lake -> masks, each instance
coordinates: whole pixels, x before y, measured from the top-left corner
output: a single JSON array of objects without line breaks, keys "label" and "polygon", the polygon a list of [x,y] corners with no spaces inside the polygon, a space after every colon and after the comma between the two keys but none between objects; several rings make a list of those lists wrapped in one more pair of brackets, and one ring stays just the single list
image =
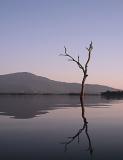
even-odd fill
[{"label": "lake", "polygon": [[86,127],[83,128],[84,123],[81,114],[81,109],[79,100],[79,96],[72,96],[60,95],[56,96],[52,95],[38,96],[28,96],[0,96],[0,158],[3,160],[20,160],[18,159],[25,160],[67,160],[117,160],[115,159],[122,160],[123,158],[123,99],[119,100],[105,99],[98,96],[85,96],[85,115],[88,122]]}]

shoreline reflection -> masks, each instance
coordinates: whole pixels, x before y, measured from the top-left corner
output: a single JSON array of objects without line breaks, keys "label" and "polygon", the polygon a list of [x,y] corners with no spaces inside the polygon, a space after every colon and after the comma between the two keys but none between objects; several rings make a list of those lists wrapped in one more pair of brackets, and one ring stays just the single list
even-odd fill
[{"label": "shoreline reflection", "polygon": [[[43,95],[41,96],[0,96],[0,116],[9,116],[10,118],[19,119],[28,119],[33,118],[39,115],[46,114],[52,110],[55,110],[59,108],[72,107],[80,107],[80,101],[78,96],[50,96]],[[108,100],[103,99],[99,96],[85,96],[84,100],[85,104],[85,107],[98,108],[107,107],[105,108],[110,107],[109,105],[110,101]]]}]

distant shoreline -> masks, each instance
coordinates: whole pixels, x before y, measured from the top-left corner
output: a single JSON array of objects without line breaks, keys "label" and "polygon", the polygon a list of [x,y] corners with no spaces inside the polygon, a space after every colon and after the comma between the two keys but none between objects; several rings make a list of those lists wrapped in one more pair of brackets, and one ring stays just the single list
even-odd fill
[{"label": "distant shoreline", "polygon": [[[65,95],[74,96],[78,96],[81,94],[79,93],[0,93],[0,95],[20,95],[18,96],[25,95]],[[97,94],[93,93],[95,94],[90,93],[89,95],[89,93],[85,93],[85,96],[97,96],[101,94]]]},{"label": "distant shoreline", "polygon": [[123,91],[121,90],[117,91],[110,91],[102,92],[101,95],[102,97],[111,98],[118,98],[123,97]]}]

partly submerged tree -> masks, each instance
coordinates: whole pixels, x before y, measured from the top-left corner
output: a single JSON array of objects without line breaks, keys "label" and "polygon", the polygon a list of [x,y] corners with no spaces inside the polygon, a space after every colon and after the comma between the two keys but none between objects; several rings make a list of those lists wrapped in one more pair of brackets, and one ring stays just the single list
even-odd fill
[{"label": "partly submerged tree", "polygon": [[88,65],[91,57],[91,54],[93,49],[92,40],[91,43],[90,43],[88,48],[86,48],[88,52],[88,56],[85,64],[83,64],[85,65],[81,64],[79,56],[77,57],[79,58],[75,59],[69,54],[68,55],[67,49],[68,48],[64,47],[64,54],[60,54],[61,56],[65,56],[69,58],[68,60],[71,61],[75,62],[82,71],[83,72],[83,76],[81,86],[80,99],[82,110],[82,116],[85,122],[87,123],[86,119],[84,115],[85,111],[84,106],[84,101],[83,103],[84,99],[84,91],[85,81],[88,75],[87,73],[88,69]]},{"label": "partly submerged tree", "polygon": [[71,61],[75,62],[82,71],[83,72],[83,76],[81,86],[80,98],[82,113],[82,118],[84,123],[82,128],[78,129],[80,130],[74,135],[75,136],[69,137],[69,140],[61,144],[65,144],[65,151],[67,151],[67,149],[68,145],[72,143],[77,137],[78,139],[78,144],[79,142],[79,137],[81,133],[83,133],[84,130],[88,140],[88,149],[90,153],[91,156],[93,152],[93,148],[92,146],[90,137],[88,131],[88,124],[87,120],[85,116],[84,101],[84,91],[85,81],[88,75],[87,73],[88,69],[88,65],[90,60],[93,47],[92,42],[90,43],[88,48],[86,48],[88,52],[88,56],[86,61],[84,65],[83,66],[80,62],[79,55],[77,59],[77,60],[73,58],[70,54],[69,55],[65,46],[64,49],[64,54],[60,54],[63,56],[65,56],[69,58],[68,60]]}]

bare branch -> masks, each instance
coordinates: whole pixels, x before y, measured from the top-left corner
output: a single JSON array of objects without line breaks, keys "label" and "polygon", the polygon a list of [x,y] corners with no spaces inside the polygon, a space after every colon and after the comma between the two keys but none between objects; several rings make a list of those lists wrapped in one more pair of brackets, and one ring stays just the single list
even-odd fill
[{"label": "bare branch", "polygon": [[65,53],[66,54],[67,54],[67,50],[65,46],[64,45]]},{"label": "bare branch", "polygon": [[92,42],[91,40],[90,47],[89,47],[91,51],[93,48]]},{"label": "bare branch", "polygon": [[93,48],[92,44],[92,40],[89,46],[89,48],[87,48],[88,52],[88,57],[87,61],[85,65],[85,71],[87,72],[88,63],[89,63],[91,55],[91,52]]},{"label": "bare branch", "polygon": [[83,74],[85,72],[84,69],[84,68],[80,62],[79,61],[79,57],[78,55],[78,60],[74,59],[72,56],[67,53],[67,49],[64,45],[64,54],[60,54],[61,56],[65,56],[69,58],[68,61],[72,61],[76,63],[79,67],[81,70],[82,68]]},{"label": "bare branch", "polygon": [[78,57],[78,64],[79,62],[79,55]]}]

